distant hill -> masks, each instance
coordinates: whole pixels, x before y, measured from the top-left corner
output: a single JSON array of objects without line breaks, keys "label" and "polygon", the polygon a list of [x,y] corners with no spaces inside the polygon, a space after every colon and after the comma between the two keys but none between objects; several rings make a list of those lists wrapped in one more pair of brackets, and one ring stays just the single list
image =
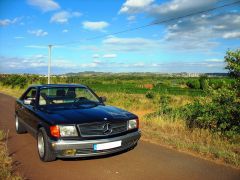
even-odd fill
[{"label": "distant hill", "polygon": [[83,76],[106,75],[113,75],[111,74],[118,75],[140,75],[138,76],[145,75],[155,75],[170,76],[188,77],[198,77],[202,75],[205,75],[211,77],[223,77],[228,75],[228,73],[189,73],[185,72],[177,73],[166,73],[148,72],[125,72],[121,73],[105,72],[86,71],[85,71],[83,72],[79,72],[75,73],[71,72],[72,73],[61,74],[64,76]]}]

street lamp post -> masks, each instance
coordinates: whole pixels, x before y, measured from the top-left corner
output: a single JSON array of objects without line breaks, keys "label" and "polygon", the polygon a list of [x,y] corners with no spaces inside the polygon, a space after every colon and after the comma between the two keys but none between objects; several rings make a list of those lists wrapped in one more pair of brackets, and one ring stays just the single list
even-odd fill
[{"label": "street lamp post", "polygon": [[52,83],[51,82],[50,80],[51,72],[51,53],[52,45],[48,45],[49,49],[49,55],[48,68],[48,84]]}]

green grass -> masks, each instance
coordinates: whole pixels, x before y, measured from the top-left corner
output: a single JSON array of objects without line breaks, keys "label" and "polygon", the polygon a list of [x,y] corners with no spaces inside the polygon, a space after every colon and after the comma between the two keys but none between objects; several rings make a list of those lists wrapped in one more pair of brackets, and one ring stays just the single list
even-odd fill
[{"label": "green grass", "polygon": [[[112,93],[118,92],[136,94],[146,94],[149,90],[150,89],[142,88],[135,84],[123,84],[125,85],[119,84],[86,84],[90,87],[96,91],[102,91]],[[202,90],[198,89],[193,89],[177,87],[173,87],[164,85],[159,85],[150,90],[156,94],[160,94],[179,95],[198,96],[203,96],[204,94],[204,92]]]},{"label": "green grass", "polygon": [[143,118],[141,122],[141,128],[143,132],[143,139],[148,140],[161,144],[170,146],[176,149],[188,152],[191,152],[204,158],[215,160],[219,160],[224,163],[232,165],[239,168],[240,166],[240,154],[239,152],[240,142],[232,142],[224,138],[219,135],[203,129],[199,129],[189,130],[186,126],[184,121],[180,119],[178,120],[172,121],[166,116],[161,116],[153,118]]}]

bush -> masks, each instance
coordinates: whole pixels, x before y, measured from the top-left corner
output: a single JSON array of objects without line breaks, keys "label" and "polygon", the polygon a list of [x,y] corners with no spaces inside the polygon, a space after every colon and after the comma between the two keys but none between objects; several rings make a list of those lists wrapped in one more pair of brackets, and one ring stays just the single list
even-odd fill
[{"label": "bush", "polygon": [[185,112],[187,124],[188,128],[200,128],[209,129],[216,132],[216,131],[220,132],[225,135],[230,136],[240,134],[240,102],[237,101],[236,94],[230,90],[226,89],[220,89],[212,92],[212,101],[208,103],[201,103],[198,101],[196,101],[192,104],[185,106]]},{"label": "bush", "polygon": [[163,114],[170,114],[172,110],[172,109],[173,108],[169,107],[170,101],[171,98],[168,96],[161,96],[159,101],[160,107],[160,113]]},{"label": "bush", "polygon": [[171,98],[170,96],[162,95],[159,100],[159,109],[157,111],[146,115],[145,117],[149,119],[158,117],[159,116],[166,116],[167,118],[168,119],[174,121],[180,117],[181,117],[180,109],[178,108],[174,108],[170,106]]},{"label": "bush", "polygon": [[189,80],[186,84],[189,88],[196,89],[200,89],[200,84],[199,80]]},{"label": "bush", "polygon": [[145,98],[152,99],[154,98],[154,93],[152,91],[148,91],[145,96],[147,97]]},{"label": "bush", "polygon": [[206,76],[201,76],[199,80],[200,85],[200,89],[205,90],[207,89],[208,85],[208,77]]}]

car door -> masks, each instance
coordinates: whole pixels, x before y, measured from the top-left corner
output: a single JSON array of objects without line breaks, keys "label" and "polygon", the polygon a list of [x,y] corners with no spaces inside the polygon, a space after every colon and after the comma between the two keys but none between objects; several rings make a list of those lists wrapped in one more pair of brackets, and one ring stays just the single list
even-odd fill
[{"label": "car door", "polygon": [[32,133],[34,136],[36,132],[36,124],[38,120],[37,119],[35,111],[37,110],[35,106],[34,102],[36,103],[37,92],[37,88],[33,87],[31,88],[30,88],[28,92],[22,98],[22,105],[21,118],[24,122],[26,125],[28,132]]},{"label": "car door", "polygon": [[26,124],[26,118],[25,107],[25,103],[27,103],[23,101],[27,99],[27,94],[29,94],[29,92],[30,92],[32,88],[28,88],[24,93],[19,99],[17,99],[15,108],[16,112],[17,115],[20,120],[25,124]]}]

